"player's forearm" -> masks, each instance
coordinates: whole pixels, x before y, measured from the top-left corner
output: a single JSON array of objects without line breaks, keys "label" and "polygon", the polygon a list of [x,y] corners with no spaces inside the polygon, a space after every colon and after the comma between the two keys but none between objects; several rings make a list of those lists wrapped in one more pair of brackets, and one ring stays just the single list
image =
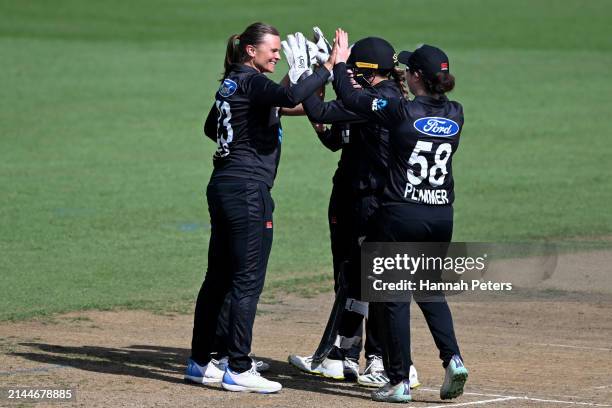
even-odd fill
[{"label": "player's forearm", "polygon": [[281,108],[281,112],[283,116],[303,116],[306,114],[304,108],[302,104],[300,104],[292,108],[289,108],[285,107]]}]

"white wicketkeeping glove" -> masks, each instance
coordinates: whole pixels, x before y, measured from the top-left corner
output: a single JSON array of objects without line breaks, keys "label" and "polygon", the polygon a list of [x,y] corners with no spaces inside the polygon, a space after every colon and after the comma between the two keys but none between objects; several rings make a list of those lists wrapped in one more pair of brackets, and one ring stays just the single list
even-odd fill
[{"label": "white wicketkeeping glove", "polygon": [[[332,49],[332,47],[323,34],[318,26],[313,27],[314,37],[314,42],[308,41],[309,52],[311,59],[311,64],[317,64],[321,66],[328,60]],[[333,80],[333,71],[327,81],[330,84]]]},{"label": "white wicketkeeping glove", "polygon": [[319,64],[319,65],[323,65],[329,58],[332,48],[332,47],[323,34],[318,26],[313,27],[314,39],[314,43],[309,43],[314,45],[314,52],[311,51],[311,54],[315,54],[316,60]]},{"label": "white wicketkeeping glove", "polygon": [[281,45],[289,66],[289,70],[288,75],[291,83],[295,85],[303,74],[307,72],[310,73],[310,56],[307,41],[302,33],[298,32],[293,35],[288,35],[286,41],[282,41]]}]

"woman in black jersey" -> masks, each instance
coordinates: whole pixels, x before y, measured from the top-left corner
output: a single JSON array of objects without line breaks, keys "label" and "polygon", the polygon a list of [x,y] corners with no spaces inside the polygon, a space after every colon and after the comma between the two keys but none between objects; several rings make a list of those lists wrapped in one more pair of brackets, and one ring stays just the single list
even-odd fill
[{"label": "woman in black jersey", "polygon": [[[398,57],[399,62],[406,64],[408,85],[415,98],[411,101],[401,98],[374,97],[353,88],[347,75],[345,63],[349,54],[347,33],[337,30],[338,50],[334,72],[336,90],[346,107],[375,122],[384,124],[390,129],[389,146],[388,175],[379,210],[366,240],[381,242],[450,242],[452,237],[454,194],[452,172],[452,157],[458,148],[463,119],[462,105],[448,100],[445,94],[454,88],[454,81],[446,54],[438,48],[424,45],[413,52],[401,52]],[[411,400],[409,384],[409,368],[412,363],[410,351],[410,304],[405,302],[371,303],[371,313],[377,314],[383,340],[384,366],[390,381],[371,395],[375,401],[406,402]],[[425,317],[439,351],[446,373],[440,392],[441,399],[454,398],[462,394],[467,375],[455,336],[451,313],[446,300],[434,302],[417,302]]]},{"label": "woman in black jersey", "polygon": [[[207,272],[196,302],[191,354],[184,379],[199,383],[221,383],[226,390],[267,393],[280,391],[282,385],[259,376],[249,355],[251,346],[253,325],[258,300],[263,287],[272,240],[274,204],[270,194],[277,171],[283,134],[278,113],[280,107],[294,107],[324,84],[330,75],[334,56],[305,80],[289,89],[269,80],[264,74],[273,72],[280,57],[280,40],[278,31],[274,27],[261,23],[253,23],[242,34],[231,36],[228,42],[223,79],[205,124],[205,134],[218,143],[213,159],[214,168],[207,189],[207,196],[211,225]],[[217,346],[215,334],[220,310],[228,293],[230,301],[227,341],[228,363],[213,361],[211,355]],[[289,78],[296,79],[309,69],[306,39],[299,37],[293,49]]]},{"label": "woman in black jersey", "polygon": [[[363,386],[379,387],[388,382],[382,363],[382,352],[372,320],[366,323],[365,355],[367,360],[365,371],[360,376],[358,361],[362,346],[363,318],[368,316],[368,303],[360,301],[360,264],[348,262],[352,254],[359,253],[361,240],[365,236],[368,223],[378,207],[379,197],[382,193],[387,171],[388,142],[389,132],[385,126],[368,120],[346,108],[340,99],[323,103],[315,94],[305,100],[302,105],[311,122],[331,124],[333,128],[317,132],[322,143],[332,151],[342,150],[338,167],[333,178],[333,187],[329,205],[329,223],[335,283],[337,293],[340,269],[347,286],[348,298],[340,320],[336,343],[326,359],[318,366],[312,364],[313,356],[289,355],[289,362],[302,371],[336,379],[343,379],[349,376]],[[382,38],[368,37],[356,42],[352,47],[348,65],[356,81],[369,96],[383,98],[401,98],[407,95],[403,71],[397,66],[396,55],[392,45]],[[411,367],[410,387],[415,388],[419,385],[416,369]]]}]

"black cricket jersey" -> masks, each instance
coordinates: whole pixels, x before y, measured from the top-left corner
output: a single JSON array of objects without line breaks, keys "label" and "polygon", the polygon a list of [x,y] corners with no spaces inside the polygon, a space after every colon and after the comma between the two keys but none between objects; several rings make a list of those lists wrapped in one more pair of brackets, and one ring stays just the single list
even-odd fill
[{"label": "black cricket jersey", "polygon": [[234,64],[215,95],[215,101],[205,122],[204,131],[207,136],[217,142],[217,149],[213,158],[214,168],[211,179],[234,177],[256,180],[266,183],[271,189],[275,178],[279,161],[283,134],[279,114],[279,107],[294,107],[324,84],[330,74],[326,68],[319,68],[305,80],[290,88],[283,87],[271,80],[254,68],[243,64]]},{"label": "black cricket jersey", "polygon": [[[316,123],[329,123],[333,124],[331,131],[319,136],[325,146],[334,151],[342,148],[342,153],[333,180],[334,184],[343,184],[350,185],[353,192],[359,195],[376,194],[382,192],[387,175],[387,166],[389,143],[389,131],[383,124],[365,119],[364,117],[346,108],[341,99],[323,103],[316,95],[308,97],[302,104],[310,120]],[[373,98],[402,98],[402,94],[396,83],[391,80],[385,80],[372,87],[364,88],[363,93]]]},{"label": "black cricket jersey", "polygon": [[418,96],[412,101],[402,98],[373,97],[352,87],[343,62],[334,66],[335,86],[346,108],[385,126],[390,130],[389,143],[388,176],[383,196],[383,202],[404,202],[429,205],[451,205],[454,200],[454,183],[452,173],[452,157],[457,150],[464,121],[462,106],[458,102],[450,101],[444,96],[439,99],[426,96]]}]

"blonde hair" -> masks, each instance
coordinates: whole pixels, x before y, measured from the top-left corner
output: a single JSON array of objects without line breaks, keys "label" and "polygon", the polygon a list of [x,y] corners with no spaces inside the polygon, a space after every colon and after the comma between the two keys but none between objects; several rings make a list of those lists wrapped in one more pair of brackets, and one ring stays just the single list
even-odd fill
[{"label": "blonde hair", "polygon": [[394,67],[390,74],[391,78],[395,81],[403,96],[407,98],[409,94],[409,90],[405,79],[405,70],[399,67]]}]

